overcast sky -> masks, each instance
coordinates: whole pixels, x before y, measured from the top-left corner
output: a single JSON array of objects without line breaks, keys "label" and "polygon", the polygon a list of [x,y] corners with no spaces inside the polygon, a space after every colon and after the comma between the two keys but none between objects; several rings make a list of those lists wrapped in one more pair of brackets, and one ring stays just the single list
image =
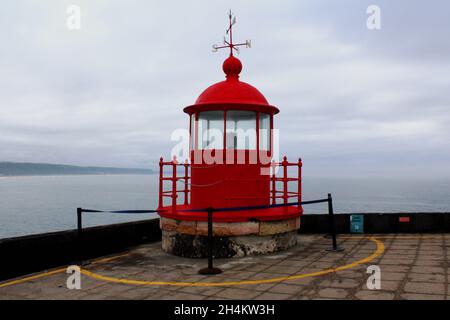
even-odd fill
[{"label": "overcast sky", "polygon": [[[221,44],[227,22],[227,12],[230,7],[238,18],[234,34],[236,40],[252,39],[252,49],[241,49],[240,58],[244,66],[240,79],[257,87],[271,103],[280,108],[275,124],[280,130],[280,150],[293,159],[303,157],[305,174],[313,176],[450,177],[450,3],[446,1],[375,0],[309,1],[222,1],[154,1],[108,0],[32,1],[16,0],[1,3],[0,17],[0,161],[41,162],[87,165],[142,167],[154,166],[161,155],[168,157],[174,142],[169,141],[172,130],[188,127],[188,116],[182,112],[183,107],[190,105],[207,86],[224,79],[221,66],[227,52],[211,53],[211,44]],[[367,30],[367,6],[376,3],[381,9],[381,30]],[[81,7],[81,30],[68,30],[66,9],[71,3]]]}]

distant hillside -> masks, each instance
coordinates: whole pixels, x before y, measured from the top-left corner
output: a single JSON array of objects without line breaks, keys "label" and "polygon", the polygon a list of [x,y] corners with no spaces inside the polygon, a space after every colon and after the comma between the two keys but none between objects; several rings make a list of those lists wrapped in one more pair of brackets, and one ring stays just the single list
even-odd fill
[{"label": "distant hillside", "polygon": [[40,175],[75,175],[98,174],[153,174],[154,172],[150,169],[135,169],[123,168],[101,167],[87,167],[68,165],[37,163],[27,163],[5,162],[0,162],[0,176],[17,176]]}]

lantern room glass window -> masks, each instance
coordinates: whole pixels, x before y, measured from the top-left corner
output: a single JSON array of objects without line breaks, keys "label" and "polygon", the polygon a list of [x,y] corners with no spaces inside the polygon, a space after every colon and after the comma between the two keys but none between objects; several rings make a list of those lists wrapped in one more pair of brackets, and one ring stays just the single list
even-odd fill
[{"label": "lantern room glass window", "polygon": [[226,118],[226,149],[252,150],[256,150],[256,113],[249,111],[228,111]]},{"label": "lantern room glass window", "polygon": [[191,150],[195,149],[196,137],[196,132],[195,127],[196,123],[195,118],[196,120],[196,114],[191,114],[190,117],[190,148]]},{"label": "lantern room glass window", "polygon": [[206,150],[207,149],[223,149],[224,120],[224,111],[205,111],[199,113],[197,122],[198,128],[198,149]]},{"label": "lantern room glass window", "polygon": [[259,116],[259,149],[262,150],[270,151],[271,143],[270,119],[270,115],[265,113],[260,113]]}]

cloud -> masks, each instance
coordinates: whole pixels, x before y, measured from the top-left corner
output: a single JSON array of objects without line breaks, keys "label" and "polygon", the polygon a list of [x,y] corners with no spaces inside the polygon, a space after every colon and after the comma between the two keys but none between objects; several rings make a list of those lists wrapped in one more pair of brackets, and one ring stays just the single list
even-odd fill
[{"label": "cloud", "polygon": [[[281,151],[294,159],[302,155],[308,174],[359,176],[369,175],[428,176],[450,176],[450,130],[449,61],[450,47],[448,43],[450,23],[446,17],[450,5],[444,1],[413,3],[409,1],[378,1],[382,15],[382,31],[368,31],[365,24],[368,1],[287,1],[281,4],[270,1],[254,1],[219,4],[208,1],[193,2],[119,1],[30,1],[4,3],[0,15],[0,38],[9,40],[0,43],[0,160],[56,162],[73,164],[136,167],[154,166],[161,155],[168,157],[173,143],[169,138],[173,130],[188,127],[188,118],[181,110],[192,103],[204,88],[224,78],[220,67],[226,53],[210,53],[211,44],[220,42],[225,29],[228,6],[233,9],[238,19],[235,35],[238,40],[252,39],[253,49],[243,49],[240,58],[244,65],[241,79],[259,88],[269,100],[281,109],[275,123],[281,131]],[[82,9],[82,30],[70,32],[66,27],[66,7],[76,2]]]}]

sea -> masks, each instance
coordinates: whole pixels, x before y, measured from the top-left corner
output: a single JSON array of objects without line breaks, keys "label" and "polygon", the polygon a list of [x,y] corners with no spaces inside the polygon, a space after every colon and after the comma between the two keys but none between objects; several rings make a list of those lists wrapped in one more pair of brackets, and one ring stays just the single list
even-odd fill
[{"label": "sea", "polygon": [[[104,210],[156,209],[158,199],[158,175],[60,175],[58,176],[28,176],[0,177],[0,239],[19,236],[72,229],[76,228],[76,207]],[[326,198],[328,192],[333,196],[334,211],[338,214],[343,213],[441,212],[450,212],[450,180],[412,179],[353,178],[331,178],[303,177],[303,200],[309,200]],[[153,218],[158,215],[155,214],[84,213],[83,226],[93,226]],[[303,206],[306,214],[327,213],[326,203]]]}]

